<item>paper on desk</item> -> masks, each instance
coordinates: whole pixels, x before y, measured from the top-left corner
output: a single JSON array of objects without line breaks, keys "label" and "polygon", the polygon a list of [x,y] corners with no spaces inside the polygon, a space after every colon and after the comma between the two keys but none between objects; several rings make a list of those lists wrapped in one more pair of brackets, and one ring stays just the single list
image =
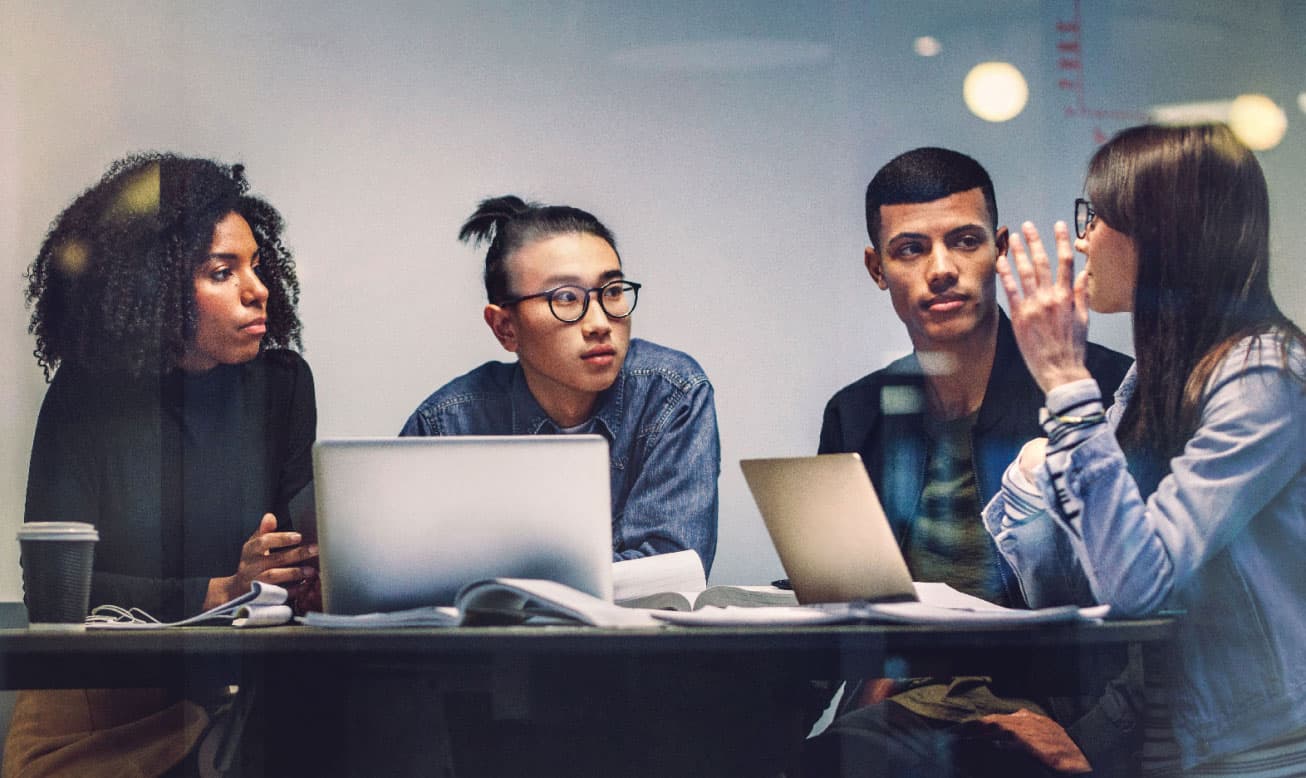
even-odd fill
[{"label": "paper on desk", "polygon": [[280,625],[290,622],[292,618],[291,608],[287,605],[288,592],[280,586],[253,581],[249,592],[193,617],[174,622],[160,622],[138,609],[128,610],[114,606],[98,606],[86,620],[87,629],[150,630],[203,624],[214,621],[229,621],[235,627],[250,627]]},{"label": "paper on desk", "polygon": [[[989,612],[1007,614],[1040,614],[1042,612],[1007,608],[989,602],[978,597],[961,592],[945,583],[939,582],[913,582],[920,604],[925,605],[979,612]],[[1106,605],[1078,607],[1078,621],[1102,621],[1109,616],[1110,606]],[[1025,616],[1019,617],[1025,621],[1051,620],[1055,621],[1061,618],[1048,618],[1049,614],[1043,614],[1038,616]],[[1045,609],[1059,613],[1062,609]]]},{"label": "paper on desk", "polygon": [[232,627],[247,628],[263,626],[275,626],[289,623],[293,617],[292,607],[288,605],[273,605],[251,606],[247,605],[240,608],[236,611],[232,622]]},{"label": "paper on desk", "polygon": [[461,615],[458,609],[450,606],[426,606],[404,610],[353,615],[326,614],[319,612],[311,612],[297,619],[300,623],[317,627],[340,628],[426,627],[441,627],[456,626],[460,623]]},{"label": "paper on desk", "polygon": [[618,606],[554,581],[530,579],[497,578],[477,581],[463,587],[454,599],[458,607],[440,606],[421,607],[402,611],[356,615],[308,614],[298,620],[310,626],[336,628],[401,627],[454,627],[490,614],[506,617],[513,623],[540,624],[583,624],[611,628],[662,626],[646,610]]},{"label": "paper on desk", "polygon": [[679,592],[685,594],[691,603],[695,594],[707,588],[706,577],[701,560],[694,550],[677,551],[615,562],[612,566],[613,600],[619,602],[666,592]]},{"label": "paper on desk", "polygon": [[[1075,605],[1031,610],[1003,608],[948,588],[951,594],[931,586],[926,587],[927,602],[871,603],[860,602],[836,604],[766,607],[706,607],[690,612],[658,611],[653,614],[656,618],[674,624],[689,626],[793,626],[827,624],[885,623],[890,624],[934,624],[956,626],[1017,625],[1100,620],[1105,614],[1105,606],[1081,609]],[[939,605],[951,601],[955,606]]]},{"label": "paper on desk", "polygon": [[538,619],[540,623],[555,619],[607,628],[633,628],[662,626],[653,616],[654,612],[645,609],[622,607],[554,581],[534,579],[498,578],[475,582],[464,587],[457,596],[456,601],[465,613],[473,611],[498,612],[520,612]]},{"label": "paper on desk", "polygon": [[833,605],[829,606],[763,606],[755,607],[733,606],[706,606],[693,611],[652,611],[653,618],[676,625],[689,626],[783,626],[822,625],[861,623],[865,620],[860,613],[854,611],[852,605]]},{"label": "paper on desk", "polygon": [[1001,612],[1008,609],[985,600],[979,597],[962,592],[943,582],[912,582],[919,602],[933,606],[981,611],[985,610]]},{"label": "paper on desk", "polygon": [[1072,622],[1081,620],[1080,609],[1073,605],[1030,610],[1002,608],[995,610],[990,608],[974,609],[943,607],[922,602],[902,602],[870,604],[864,605],[868,622],[914,624],[934,624],[964,626]]}]

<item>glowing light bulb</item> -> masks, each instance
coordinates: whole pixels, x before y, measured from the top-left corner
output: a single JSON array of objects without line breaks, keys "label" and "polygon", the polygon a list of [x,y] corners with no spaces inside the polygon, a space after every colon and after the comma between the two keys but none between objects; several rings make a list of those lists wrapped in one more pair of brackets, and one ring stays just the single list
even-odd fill
[{"label": "glowing light bulb", "polygon": [[1285,112],[1267,96],[1259,94],[1243,94],[1234,99],[1229,109],[1229,125],[1237,137],[1250,148],[1258,151],[1271,149],[1279,144],[1285,134],[1287,126],[1287,118]]},{"label": "glowing light bulb", "polygon": [[1022,73],[1014,66],[1005,62],[983,62],[972,68],[963,81],[963,98],[969,110],[982,119],[992,122],[1003,122],[1012,119],[1022,111],[1027,103],[1029,92],[1027,83]]},{"label": "glowing light bulb", "polygon": [[1300,93],[1297,97],[1297,103],[1299,108],[1302,113],[1306,114],[1306,91]]},{"label": "glowing light bulb", "polygon": [[941,43],[937,39],[932,36],[922,36],[915,39],[913,43],[913,49],[916,54],[923,57],[933,57],[939,54],[942,49]]}]

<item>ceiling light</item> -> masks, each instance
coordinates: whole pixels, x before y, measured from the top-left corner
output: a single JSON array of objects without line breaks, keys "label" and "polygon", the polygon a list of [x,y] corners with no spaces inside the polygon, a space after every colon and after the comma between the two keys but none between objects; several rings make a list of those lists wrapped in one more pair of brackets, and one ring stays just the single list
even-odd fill
[{"label": "ceiling light", "polygon": [[1251,149],[1261,151],[1273,148],[1282,140],[1287,128],[1287,120],[1285,112],[1269,97],[1259,94],[1243,94],[1234,99],[1229,109],[1229,124],[1234,133]]},{"label": "ceiling light", "polygon": [[1186,125],[1207,122],[1228,122],[1232,100],[1218,100],[1153,106],[1149,112],[1149,119],[1155,123],[1167,125]]},{"label": "ceiling light", "polygon": [[942,49],[941,43],[935,38],[931,36],[922,36],[915,39],[913,43],[913,49],[916,54],[923,57],[933,57],[939,54]]},{"label": "ceiling light", "polygon": [[1014,66],[1005,62],[983,62],[972,68],[965,78],[963,85],[963,95],[966,106],[978,117],[991,122],[1002,122],[1012,119],[1022,111],[1028,101],[1028,85],[1020,71]]}]

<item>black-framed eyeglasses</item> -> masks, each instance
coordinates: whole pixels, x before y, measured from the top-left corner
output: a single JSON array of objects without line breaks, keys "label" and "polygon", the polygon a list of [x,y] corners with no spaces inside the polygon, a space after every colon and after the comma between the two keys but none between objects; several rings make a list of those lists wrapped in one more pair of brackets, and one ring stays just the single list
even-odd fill
[{"label": "black-framed eyeglasses", "polygon": [[630,316],[636,306],[641,283],[620,279],[592,288],[570,285],[566,285],[538,293],[520,296],[501,301],[497,305],[506,306],[537,298],[546,298],[552,313],[557,319],[565,323],[571,323],[582,320],[587,314],[591,294],[595,292],[599,306],[608,317],[620,319]]},{"label": "black-framed eyeglasses", "polygon": [[1076,236],[1081,239],[1085,238],[1087,233],[1088,228],[1096,216],[1096,213],[1088,200],[1078,197],[1075,201],[1075,224]]}]

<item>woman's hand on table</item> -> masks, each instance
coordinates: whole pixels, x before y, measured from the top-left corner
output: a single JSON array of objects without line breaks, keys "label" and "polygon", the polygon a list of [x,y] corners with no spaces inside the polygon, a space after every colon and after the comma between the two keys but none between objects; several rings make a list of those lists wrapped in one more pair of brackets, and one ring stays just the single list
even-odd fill
[{"label": "woman's hand on table", "polygon": [[317,577],[316,567],[302,563],[316,558],[318,551],[316,544],[301,545],[304,540],[299,532],[277,532],[277,518],[270,513],[263,516],[257,529],[244,544],[236,573],[228,577],[211,579],[203,608],[210,609],[248,592],[254,580],[291,589]]}]

